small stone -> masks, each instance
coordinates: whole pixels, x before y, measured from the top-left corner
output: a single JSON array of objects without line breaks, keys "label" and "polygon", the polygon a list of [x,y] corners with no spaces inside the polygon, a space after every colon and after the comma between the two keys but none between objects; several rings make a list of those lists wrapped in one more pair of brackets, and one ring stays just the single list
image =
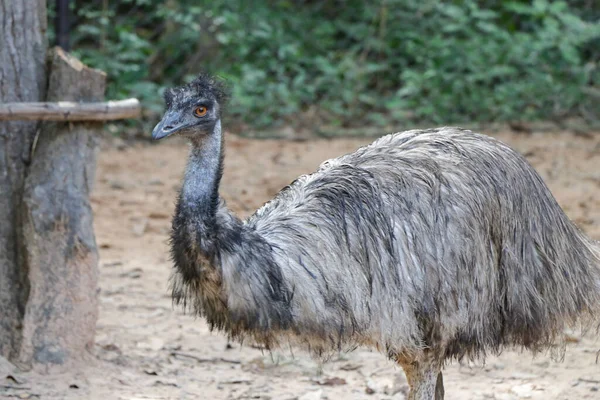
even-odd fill
[{"label": "small stone", "polygon": [[515,394],[521,399],[527,399],[532,397],[532,393],[535,387],[531,384],[524,384],[522,385],[515,386],[511,388],[511,392]]},{"label": "small stone", "polygon": [[298,400],[320,400],[322,397],[323,391],[324,390],[320,389],[319,390],[308,392],[298,398]]},{"label": "small stone", "polygon": [[106,351],[115,352],[121,352],[120,348],[116,345],[113,343],[109,343],[101,345],[101,348]]},{"label": "small stone", "polygon": [[373,380],[369,379],[366,384],[365,393],[371,395],[376,393],[378,388],[377,387],[376,383]]},{"label": "small stone", "polygon": [[328,377],[319,380],[316,382],[320,385],[327,386],[335,386],[344,385],[347,383],[345,379],[337,377]]},{"label": "small stone", "polygon": [[150,340],[142,342],[138,342],[137,345],[138,348],[147,349],[154,351],[157,351],[162,349],[164,345],[164,341],[162,339],[155,337],[154,337],[150,339]]},{"label": "small stone", "polygon": [[405,374],[399,373],[394,376],[393,382],[390,386],[386,386],[384,390],[386,394],[394,396],[399,393],[406,397],[409,391],[409,387]]},{"label": "small stone", "polygon": [[108,182],[111,189],[118,190],[124,190],[126,186],[125,185],[124,183],[116,180],[112,180]]},{"label": "small stone", "polygon": [[144,218],[132,226],[132,232],[133,232],[135,236],[141,237],[146,231],[148,224],[148,220]]},{"label": "small stone", "polygon": [[163,186],[164,184],[161,180],[157,179],[153,179],[148,182],[148,185],[153,186]]},{"label": "small stone", "polygon": [[527,380],[536,379],[540,377],[534,374],[524,373],[516,372],[518,373],[513,373],[510,377],[511,379],[520,380]]},{"label": "small stone", "polygon": [[[382,378],[371,378],[367,380],[366,387],[366,394],[383,393],[389,395],[395,394],[396,386],[393,381],[388,378],[380,377]],[[401,386],[402,384],[398,385]],[[400,388],[397,389],[400,390]]]},{"label": "small stone", "polygon": [[168,219],[172,217],[167,213],[154,211],[149,213],[148,218],[153,219]]},{"label": "small stone", "polygon": [[102,267],[114,267],[123,265],[123,262],[121,261],[115,261],[111,262],[106,262],[102,264]]},{"label": "small stone", "polygon": [[347,363],[340,367],[341,370],[346,371],[352,371],[360,369],[363,366],[359,364],[349,363]]},{"label": "small stone", "polygon": [[122,277],[126,277],[134,279],[139,279],[142,275],[143,270],[140,268],[133,268],[132,270],[122,273],[118,276]]},{"label": "small stone", "polygon": [[164,378],[160,380],[156,380],[153,384],[153,386],[166,386],[179,387],[175,379]]}]

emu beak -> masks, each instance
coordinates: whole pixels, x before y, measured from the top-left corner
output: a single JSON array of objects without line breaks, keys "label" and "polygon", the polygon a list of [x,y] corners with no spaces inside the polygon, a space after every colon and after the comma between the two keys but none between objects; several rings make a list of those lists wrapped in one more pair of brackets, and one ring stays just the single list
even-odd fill
[{"label": "emu beak", "polygon": [[182,128],[181,124],[178,119],[178,115],[174,113],[168,113],[163,116],[161,121],[156,125],[152,132],[152,137],[155,141],[169,136],[177,131]]}]

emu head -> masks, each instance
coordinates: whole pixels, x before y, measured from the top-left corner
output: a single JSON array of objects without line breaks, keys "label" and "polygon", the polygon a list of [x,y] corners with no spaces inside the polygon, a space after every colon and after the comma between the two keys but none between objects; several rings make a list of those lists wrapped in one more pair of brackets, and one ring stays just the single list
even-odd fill
[{"label": "emu head", "polygon": [[228,99],[227,87],[223,81],[207,74],[200,74],[197,78],[185,85],[179,87],[167,89],[164,94],[164,98],[166,105],[166,110],[161,121],[157,124],[152,133],[153,139],[160,139],[175,134],[187,137],[190,139],[211,134],[217,122],[221,117],[222,110]]}]

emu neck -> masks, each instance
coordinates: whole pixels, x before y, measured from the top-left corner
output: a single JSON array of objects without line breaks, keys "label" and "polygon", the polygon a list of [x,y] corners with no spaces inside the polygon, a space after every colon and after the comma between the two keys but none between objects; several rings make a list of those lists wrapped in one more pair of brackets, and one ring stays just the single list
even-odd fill
[{"label": "emu neck", "polygon": [[213,133],[200,138],[194,138],[191,142],[191,150],[185,174],[181,197],[182,211],[188,215],[190,221],[202,222],[208,226],[212,226],[219,201],[218,190],[222,173],[223,141],[220,121],[216,121]]}]

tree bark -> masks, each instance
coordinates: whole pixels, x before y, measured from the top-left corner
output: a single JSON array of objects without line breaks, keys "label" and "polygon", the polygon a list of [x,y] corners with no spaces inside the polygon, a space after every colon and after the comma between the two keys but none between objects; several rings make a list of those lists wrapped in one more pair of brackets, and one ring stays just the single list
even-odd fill
[{"label": "tree bark", "polygon": [[[38,367],[65,366],[85,356],[93,344],[97,312],[97,255],[89,196],[93,184],[97,144],[95,135],[101,128],[101,123],[44,123],[24,121],[0,121],[0,360],[5,358],[21,367]],[[95,102],[104,100],[105,74],[88,68],[59,49],[53,51],[50,61],[51,70],[46,87],[46,0],[0,0],[0,103],[10,103],[52,101]]]},{"label": "tree bark", "polygon": [[[12,122],[0,122],[0,356],[14,360],[18,355],[22,338],[22,319],[25,312],[25,304],[29,290],[23,260],[21,223],[19,210],[30,149],[38,124],[34,122],[10,121]],[[45,98],[46,20],[46,0],[0,0],[0,98],[0,102],[32,102],[41,101]]]},{"label": "tree bark", "polygon": [[[85,357],[93,347],[98,307],[97,301],[98,255],[95,241],[89,196],[94,180],[98,138],[96,134],[102,131],[102,123],[48,123],[41,124],[41,133],[32,151],[32,161],[25,180],[22,207],[23,235],[25,243],[25,253],[30,288],[24,317],[22,341],[19,358],[21,364],[47,367],[68,365]],[[96,102],[104,99],[106,74],[86,67],[57,47],[51,54],[48,101]]]}]

